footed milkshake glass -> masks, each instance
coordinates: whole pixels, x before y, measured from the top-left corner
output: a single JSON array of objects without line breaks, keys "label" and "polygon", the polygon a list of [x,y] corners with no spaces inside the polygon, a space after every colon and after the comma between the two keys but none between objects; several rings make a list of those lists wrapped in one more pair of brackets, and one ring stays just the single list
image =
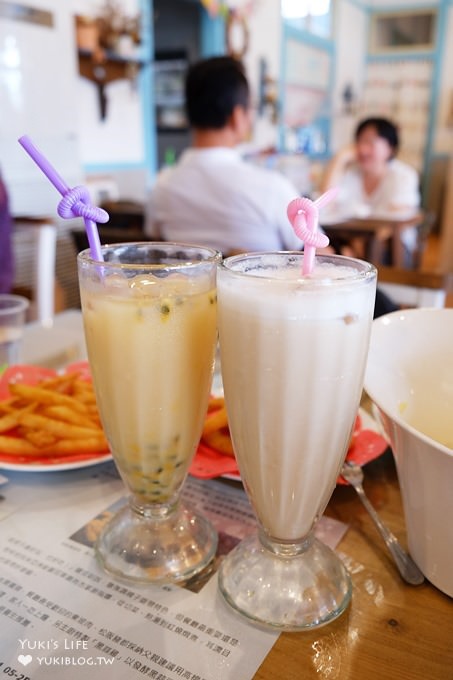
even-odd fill
[{"label": "footed milkshake glass", "polygon": [[217,278],[219,326],[222,374],[231,435],[242,479],[258,521],[258,534],[246,538],[223,560],[219,573],[219,589],[231,606],[251,620],[277,629],[302,630],[328,623],[345,611],[351,597],[351,581],[343,564],[333,551],[314,537],[313,528],[328,502],[347,451],[361,395],[375,298],[376,272],[373,266],[363,261],[337,256],[316,257],[313,272],[308,276],[301,276],[303,253],[274,252],[240,255],[228,258],[220,265]]},{"label": "footed milkshake glass", "polygon": [[86,342],[100,416],[118,470],[130,494],[128,504],[113,517],[101,533],[95,548],[99,561],[108,572],[136,582],[184,582],[202,570],[215,556],[218,535],[208,521],[180,503],[180,493],[200,438],[210,392],[217,336],[216,271],[221,255],[213,249],[178,243],[145,242],[102,247],[104,262],[93,260],[88,249],[78,255],[79,280]]}]

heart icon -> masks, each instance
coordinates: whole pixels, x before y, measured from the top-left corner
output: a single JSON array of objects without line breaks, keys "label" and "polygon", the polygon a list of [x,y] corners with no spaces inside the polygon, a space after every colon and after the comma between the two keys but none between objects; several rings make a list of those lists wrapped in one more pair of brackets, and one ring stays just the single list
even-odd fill
[{"label": "heart icon", "polygon": [[32,662],[33,658],[31,655],[19,655],[18,658],[18,662],[25,666]]}]

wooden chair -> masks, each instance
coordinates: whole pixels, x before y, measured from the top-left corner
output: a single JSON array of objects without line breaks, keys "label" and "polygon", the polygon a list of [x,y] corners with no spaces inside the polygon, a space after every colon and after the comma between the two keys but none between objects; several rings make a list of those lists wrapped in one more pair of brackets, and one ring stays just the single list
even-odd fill
[{"label": "wooden chair", "polygon": [[[115,227],[113,228],[98,225],[98,229],[100,240],[102,245],[110,244],[142,241],[146,241],[150,240],[144,233],[143,231],[135,229],[123,229]],[[84,229],[72,229],[70,232],[73,243],[76,249],[77,253],[88,248],[89,246],[87,235]]]},{"label": "wooden chair", "polygon": [[432,231],[436,220],[436,214],[432,211],[424,211],[422,214],[422,219],[416,227],[417,233],[416,247],[412,254],[412,269],[418,270],[421,266],[424,253],[426,249],[428,238]]},{"label": "wooden chair", "polygon": [[384,292],[396,303],[402,307],[444,307],[447,294],[453,291],[453,274],[445,274],[415,270],[411,270],[382,266],[378,266],[378,286]]},{"label": "wooden chair", "polygon": [[[144,209],[142,204],[136,202],[124,200],[108,201],[101,204],[101,207],[105,209],[109,214],[110,218],[108,223],[97,225],[101,244],[111,244],[125,242],[147,241],[151,239],[144,233]],[[80,227],[71,230],[71,237],[78,253],[79,252],[89,247],[88,240],[84,229]]]},{"label": "wooden chair", "polygon": [[101,203],[100,206],[108,212],[110,217],[109,221],[104,228],[115,229],[120,229],[124,230],[129,229],[140,231],[144,231],[145,215],[145,209],[143,204],[135,201],[125,200],[109,200]]},{"label": "wooden chair", "polygon": [[[378,266],[390,263],[396,267],[415,269],[420,267],[427,240],[435,222],[435,214],[429,211],[420,210],[415,215],[405,218],[350,218],[336,223],[322,224],[324,230],[331,240],[332,245],[339,251],[340,246],[357,240],[361,243],[364,252],[363,258]],[[414,228],[416,232],[416,241],[414,250],[409,254],[401,237],[407,228]]]},{"label": "wooden chair", "polygon": [[43,323],[50,322],[53,318],[55,310],[55,289],[56,283],[55,274],[57,227],[52,219],[46,219],[16,216],[14,220],[13,241],[16,263],[16,269],[23,268],[23,281],[16,281],[13,289],[31,298],[31,303],[29,318]]}]

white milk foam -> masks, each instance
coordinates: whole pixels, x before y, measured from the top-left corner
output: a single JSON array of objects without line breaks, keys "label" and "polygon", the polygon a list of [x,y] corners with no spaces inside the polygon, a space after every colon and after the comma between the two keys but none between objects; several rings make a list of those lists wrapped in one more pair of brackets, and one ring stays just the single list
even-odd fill
[{"label": "white milk foam", "polygon": [[[343,318],[349,321],[357,317],[360,310],[367,309],[368,294],[364,293],[363,286],[357,284],[361,277],[354,268],[345,266],[334,266],[330,263],[317,264],[312,274],[307,277],[302,277],[299,266],[290,269],[282,267],[280,262],[263,270],[255,269],[253,276],[244,263],[234,271],[242,273],[249,271],[246,278],[240,275],[237,280],[223,280],[223,286],[231,288],[232,294],[239,284],[241,299],[255,309],[259,306],[262,317],[274,318],[278,308],[277,316],[292,317],[296,314],[302,319],[326,319]],[[272,261],[266,260],[266,265],[272,265]]]},{"label": "white milk foam", "polygon": [[[290,269],[281,266],[281,258],[277,258],[273,259],[270,257],[266,259],[266,269],[251,268],[249,263],[239,261],[235,264],[234,271],[242,273],[253,273],[253,276],[264,278],[283,279],[287,281],[293,279],[303,285],[308,285],[313,281],[323,280],[328,281],[340,279],[355,279],[359,277],[356,269],[345,265],[334,266],[329,262],[317,262],[311,274],[303,276],[298,265]],[[259,258],[257,258],[257,264],[259,264]]]}]

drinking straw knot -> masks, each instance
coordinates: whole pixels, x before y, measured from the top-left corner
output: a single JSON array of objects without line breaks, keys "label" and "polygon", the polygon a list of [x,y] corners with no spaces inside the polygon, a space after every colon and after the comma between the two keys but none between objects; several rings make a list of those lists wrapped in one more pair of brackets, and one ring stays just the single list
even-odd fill
[{"label": "drinking straw knot", "polygon": [[66,192],[56,208],[59,216],[65,219],[69,219],[77,217],[81,217],[96,222],[105,223],[109,220],[109,216],[107,212],[101,208],[94,206],[90,203],[90,197],[87,188],[83,186],[76,186]]},{"label": "drinking straw knot", "polygon": [[59,216],[64,218],[83,217],[91,254],[93,258],[99,261],[103,261],[103,257],[96,222],[108,222],[109,216],[107,212],[90,204],[89,192],[83,185],[71,189],[48,160],[26,134],[17,140],[54,186],[63,198],[57,208]]},{"label": "drinking straw knot", "polygon": [[287,211],[288,218],[292,225],[295,233],[304,243],[305,246],[310,246],[316,248],[324,248],[330,243],[327,235],[317,230],[319,213],[317,205],[310,199],[303,197],[294,199],[288,206]]}]

